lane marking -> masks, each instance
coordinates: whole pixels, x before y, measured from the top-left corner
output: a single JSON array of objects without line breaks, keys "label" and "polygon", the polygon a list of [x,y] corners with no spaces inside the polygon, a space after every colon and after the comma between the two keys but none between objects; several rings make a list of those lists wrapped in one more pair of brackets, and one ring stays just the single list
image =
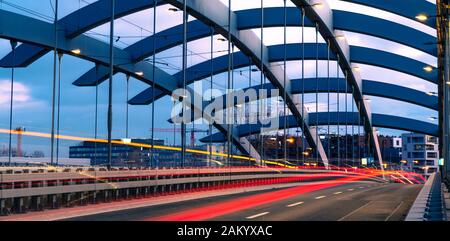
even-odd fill
[{"label": "lane marking", "polygon": [[342,221],[348,217],[354,214],[370,204],[371,203],[373,202],[371,201],[369,201],[369,202],[353,211],[349,213],[343,217],[339,219],[338,220],[338,221]]},{"label": "lane marking", "polygon": [[247,219],[252,219],[263,216],[269,214],[269,212],[265,212],[261,213],[247,217]]},{"label": "lane marking", "polygon": [[342,192],[335,192],[334,195],[338,195],[343,193]]},{"label": "lane marking", "polygon": [[300,205],[304,203],[305,202],[296,202],[298,203],[293,203],[286,206],[287,207],[292,207]]},{"label": "lane marking", "polygon": [[359,189],[364,189],[366,187],[359,187]]},{"label": "lane marking", "polygon": [[393,211],[384,221],[389,221],[390,218],[397,212],[404,202],[405,201],[401,201],[400,203]]},{"label": "lane marking", "polygon": [[316,200],[325,198],[327,196],[319,196],[315,198]]},{"label": "lane marking", "polygon": [[354,189],[348,189],[348,191],[354,191]]}]

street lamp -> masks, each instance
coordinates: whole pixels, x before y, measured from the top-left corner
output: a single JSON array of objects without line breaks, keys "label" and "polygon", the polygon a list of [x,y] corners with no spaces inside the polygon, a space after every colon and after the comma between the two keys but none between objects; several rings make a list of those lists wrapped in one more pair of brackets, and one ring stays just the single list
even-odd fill
[{"label": "street lamp", "polygon": [[430,72],[432,72],[434,68],[430,66],[426,66],[422,68],[424,69],[423,70],[429,73]]}]

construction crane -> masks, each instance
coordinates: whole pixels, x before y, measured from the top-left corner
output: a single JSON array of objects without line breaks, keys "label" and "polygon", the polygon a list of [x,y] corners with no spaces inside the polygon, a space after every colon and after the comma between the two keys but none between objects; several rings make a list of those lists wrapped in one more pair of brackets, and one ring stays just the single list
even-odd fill
[{"label": "construction crane", "polygon": [[[191,147],[195,147],[196,138],[195,133],[209,133],[209,130],[205,130],[194,128],[187,128],[186,131],[190,133],[190,145]],[[154,128],[155,133],[156,132],[169,133],[178,133],[182,132],[182,129],[180,128]],[[175,141],[174,142],[175,144]]]},{"label": "construction crane", "polygon": [[25,132],[25,128],[23,127],[18,127],[14,130],[17,132],[17,140],[16,153],[16,157],[22,157],[23,153],[22,152],[22,133]]}]

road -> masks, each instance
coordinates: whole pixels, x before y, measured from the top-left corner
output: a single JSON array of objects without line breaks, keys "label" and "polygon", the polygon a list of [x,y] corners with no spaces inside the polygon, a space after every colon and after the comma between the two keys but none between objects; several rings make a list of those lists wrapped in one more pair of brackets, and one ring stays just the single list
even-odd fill
[{"label": "road", "polygon": [[212,197],[169,204],[113,212],[75,218],[68,220],[191,220],[234,221],[357,221],[398,221],[403,220],[421,188],[421,185],[385,184],[370,182],[353,182],[310,191],[303,187],[261,191],[236,194],[218,197]]}]

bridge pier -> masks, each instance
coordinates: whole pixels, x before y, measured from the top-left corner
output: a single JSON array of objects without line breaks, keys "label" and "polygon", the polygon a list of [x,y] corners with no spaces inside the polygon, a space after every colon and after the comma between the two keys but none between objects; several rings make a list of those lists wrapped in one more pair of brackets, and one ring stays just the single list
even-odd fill
[{"label": "bridge pier", "polygon": [[62,195],[62,204],[66,207],[71,207],[72,205],[71,201],[72,197],[71,193],[66,193]]},{"label": "bridge pier", "polygon": [[35,196],[31,197],[31,209],[35,211],[42,211],[44,209],[43,200],[42,201],[43,197],[41,196]]},{"label": "bridge pier", "polygon": [[13,208],[16,214],[17,213],[24,213],[26,212],[25,203],[25,198],[21,197],[17,197],[19,198],[14,198],[13,203]]},{"label": "bridge pier", "polygon": [[7,200],[4,199],[0,200],[0,216],[4,216],[7,215],[8,211],[7,213],[6,202],[6,201]]}]

